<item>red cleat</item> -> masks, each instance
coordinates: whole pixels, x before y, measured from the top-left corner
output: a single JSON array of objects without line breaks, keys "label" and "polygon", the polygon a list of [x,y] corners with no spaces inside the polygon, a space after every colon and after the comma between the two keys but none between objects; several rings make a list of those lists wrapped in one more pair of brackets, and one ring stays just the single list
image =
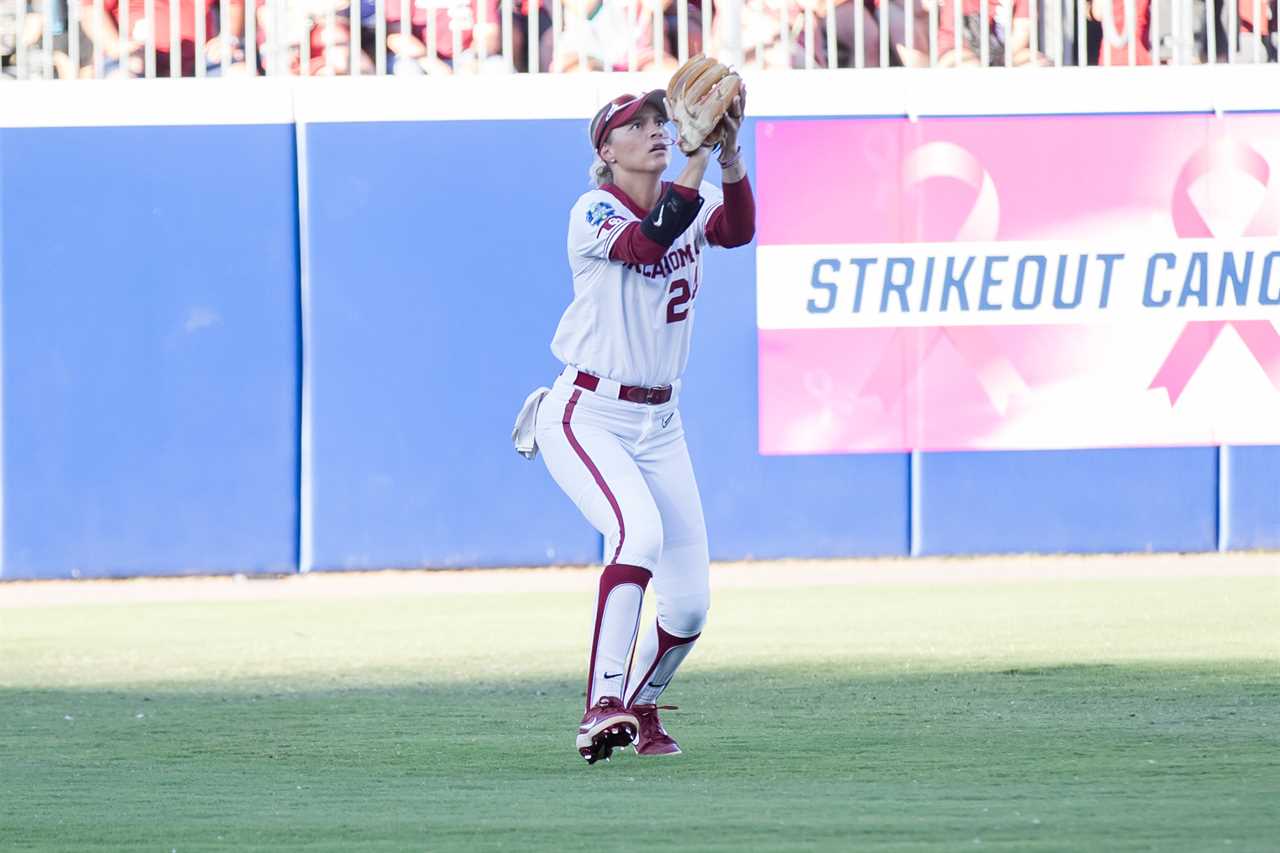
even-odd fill
[{"label": "red cleat", "polygon": [[620,699],[606,696],[586,710],[576,738],[576,745],[579,753],[590,765],[602,759],[608,760],[614,748],[624,748],[635,740],[639,727],[637,716],[624,707]]},{"label": "red cleat", "polygon": [[649,756],[666,755],[676,755],[682,752],[677,742],[665,732],[657,713],[659,709],[676,710],[676,706],[647,704],[649,705],[633,705],[630,710],[634,713],[639,723],[639,732],[636,742],[636,754]]}]

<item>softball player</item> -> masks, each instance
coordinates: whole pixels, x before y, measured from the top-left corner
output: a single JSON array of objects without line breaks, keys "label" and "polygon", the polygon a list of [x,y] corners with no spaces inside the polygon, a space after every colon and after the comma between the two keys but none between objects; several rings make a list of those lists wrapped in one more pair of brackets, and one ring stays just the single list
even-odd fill
[{"label": "softball player", "polygon": [[[724,192],[702,179],[713,153],[707,146],[694,152],[673,184],[660,179],[672,156],[664,91],[617,97],[598,112],[588,128],[595,155],[591,173],[595,187],[580,197],[569,215],[568,256],[573,278],[573,298],[558,326],[550,348],[566,367],[552,387],[531,394],[517,424],[517,448],[531,458],[540,448],[551,476],[604,538],[607,563],[599,580],[588,670],[587,708],[576,736],[577,749],[590,764],[633,742],[639,755],[677,754],[681,750],[659,722],[657,701],[701,633],[709,605],[709,553],[701,504],[677,406],[702,280],[702,255],[708,246],[738,247],[754,237],[754,199],[736,141],[743,107],[739,98],[725,117],[719,157]],[[651,578],[657,595],[657,622],[641,626],[641,602]]]}]

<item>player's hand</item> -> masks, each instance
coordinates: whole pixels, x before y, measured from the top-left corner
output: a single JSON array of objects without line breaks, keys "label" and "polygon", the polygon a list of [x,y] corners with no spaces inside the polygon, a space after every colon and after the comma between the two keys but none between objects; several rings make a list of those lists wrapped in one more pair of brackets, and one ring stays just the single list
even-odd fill
[{"label": "player's hand", "polygon": [[731,119],[727,115],[721,124],[722,134],[721,151],[723,152],[722,157],[731,157],[734,152],[738,149],[738,134],[740,127],[741,119]]},{"label": "player's hand", "polygon": [[713,150],[712,146],[704,145],[687,155],[688,159],[691,164],[707,165],[711,156]]},{"label": "player's hand", "polygon": [[734,100],[729,106],[727,110],[727,114],[736,118],[740,121],[745,115],[745,106],[747,99],[747,91],[746,82],[741,82],[738,93]]},{"label": "player's hand", "polygon": [[722,136],[721,155],[722,161],[726,155],[730,157],[738,150],[738,136],[745,114],[745,107],[747,95],[746,85],[744,81],[739,87],[738,93],[728,106],[720,124],[720,128]]},{"label": "player's hand", "polygon": [[722,151],[729,153],[736,151],[738,147],[738,136],[743,119],[743,108],[744,95],[740,94],[731,105],[722,119],[720,125],[722,133]]}]

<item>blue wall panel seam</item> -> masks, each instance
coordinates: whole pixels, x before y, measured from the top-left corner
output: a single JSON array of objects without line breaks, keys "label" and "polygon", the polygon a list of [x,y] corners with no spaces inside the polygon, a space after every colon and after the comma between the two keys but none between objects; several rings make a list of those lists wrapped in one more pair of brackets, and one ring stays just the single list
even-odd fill
[{"label": "blue wall panel seam", "polygon": [[295,162],[298,240],[299,310],[299,367],[300,377],[298,471],[298,573],[307,573],[313,568],[314,556],[313,458],[312,407],[312,367],[310,362],[311,314],[310,290],[309,186],[307,167],[306,124],[295,115]]},{"label": "blue wall panel seam", "polygon": [[908,489],[908,530],[909,556],[917,556],[921,555],[923,514],[921,503],[921,459],[919,450],[912,450],[909,456]]},{"label": "blue wall panel seam", "polygon": [[1230,455],[1227,447],[1220,445],[1217,449],[1217,471],[1218,479],[1217,502],[1217,551],[1222,552],[1228,551],[1230,544],[1230,520],[1231,512],[1230,489]]}]

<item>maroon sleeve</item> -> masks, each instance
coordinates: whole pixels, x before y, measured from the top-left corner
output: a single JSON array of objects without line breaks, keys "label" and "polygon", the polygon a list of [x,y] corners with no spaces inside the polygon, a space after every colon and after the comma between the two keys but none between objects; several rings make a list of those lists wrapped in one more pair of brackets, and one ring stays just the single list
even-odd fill
[{"label": "maroon sleeve", "polygon": [[[657,263],[669,248],[651,239],[643,232],[639,222],[632,222],[627,224],[622,232],[615,240],[610,250],[609,256],[611,260],[627,263],[648,264]],[[672,183],[671,189],[687,201],[698,197],[697,190]]]},{"label": "maroon sleeve", "polygon": [[713,245],[729,248],[745,245],[753,239],[755,231],[755,208],[754,199],[748,177],[744,176],[740,181],[723,184],[724,204],[712,213],[707,226],[707,235],[709,242]]},{"label": "maroon sleeve", "polygon": [[666,247],[646,236],[637,221],[632,221],[623,226],[623,230],[610,247],[609,256],[610,260],[636,264],[653,264],[658,262],[666,251]]}]

